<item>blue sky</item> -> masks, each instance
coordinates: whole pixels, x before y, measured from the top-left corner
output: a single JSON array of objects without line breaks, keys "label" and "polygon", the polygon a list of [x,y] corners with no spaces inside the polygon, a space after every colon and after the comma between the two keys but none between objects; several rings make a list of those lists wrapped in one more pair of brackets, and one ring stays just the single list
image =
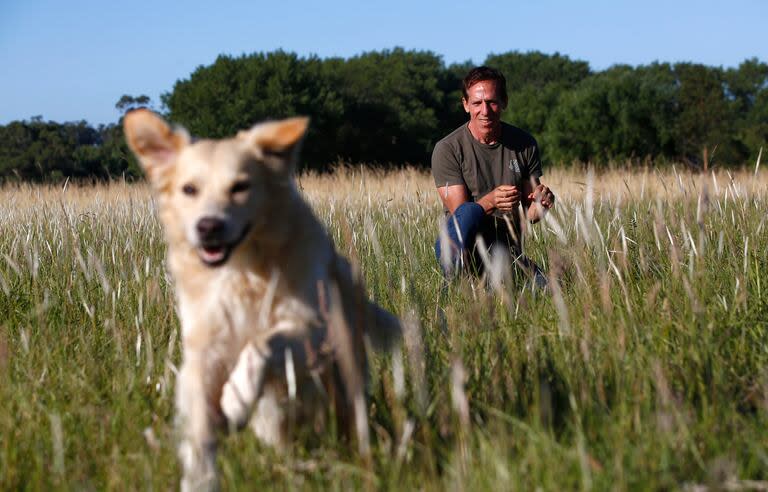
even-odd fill
[{"label": "blue sky", "polygon": [[660,61],[690,61],[731,68],[750,56],[768,62],[768,0],[695,1],[691,0],[642,1],[566,0],[460,2],[403,0],[245,1],[184,1],[0,0],[0,124],[41,114],[45,120],[64,121],[85,120],[93,124],[116,122],[119,116],[113,105],[124,94],[147,94],[158,104],[160,94],[171,90],[176,80],[186,78],[197,66],[211,64],[219,54],[239,54],[282,49],[304,55],[348,57],[366,51],[396,47],[429,50],[442,56],[446,63],[467,61],[482,62],[489,53],[538,50],[547,53],[558,52],[589,63],[597,71],[618,63],[637,65]]}]

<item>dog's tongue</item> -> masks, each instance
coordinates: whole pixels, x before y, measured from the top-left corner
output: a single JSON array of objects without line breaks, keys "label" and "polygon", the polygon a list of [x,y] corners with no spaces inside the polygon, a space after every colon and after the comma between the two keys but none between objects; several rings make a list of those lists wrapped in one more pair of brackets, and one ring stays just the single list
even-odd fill
[{"label": "dog's tongue", "polygon": [[203,247],[202,250],[202,255],[204,260],[211,263],[214,263],[223,259],[225,255],[225,247]]}]

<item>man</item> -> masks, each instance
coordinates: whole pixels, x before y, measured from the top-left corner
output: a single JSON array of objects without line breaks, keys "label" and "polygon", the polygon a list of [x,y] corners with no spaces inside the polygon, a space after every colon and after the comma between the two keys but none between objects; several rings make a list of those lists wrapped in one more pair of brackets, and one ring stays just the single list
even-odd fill
[{"label": "man", "polygon": [[432,153],[432,172],[447,218],[447,238],[438,239],[435,246],[437,258],[448,276],[457,268],[470,267],[482,272],[483,265],[476,238],[481,237],[488,248],[502,246],[511,250],[517,263],[534,276],[537,285],[546,286],[546,279],[536,265],[520,253],[521,219],[534,223],[542,219],[555,200],[554,194],[539,181],[542,174],[539,150],[536,140],[527,132],[501,121],[501,115],[508,103],[505,78],[500,71],[487,67],[478,67],[471,70],[463,80],[463,105],[470,118],[468,123],[463,125],[437,143]]}]

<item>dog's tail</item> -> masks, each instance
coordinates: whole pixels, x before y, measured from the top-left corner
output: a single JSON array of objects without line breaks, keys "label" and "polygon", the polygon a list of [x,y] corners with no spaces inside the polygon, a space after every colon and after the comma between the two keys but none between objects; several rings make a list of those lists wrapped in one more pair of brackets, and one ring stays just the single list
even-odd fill
[{"label": "dog's tail", "polygon": [[382,351],[390,351],[400,342],[403,332],[402,322],[398,317],[374,303],[369,301],[367,306],[368,312],[366,327],[365,331],[374,349]]}]

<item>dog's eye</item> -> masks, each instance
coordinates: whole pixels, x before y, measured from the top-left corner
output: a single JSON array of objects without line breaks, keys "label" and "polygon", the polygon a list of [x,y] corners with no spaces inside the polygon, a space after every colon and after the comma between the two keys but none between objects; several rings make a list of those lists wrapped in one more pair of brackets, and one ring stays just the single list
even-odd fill
[{"label": "dog's eye", "polygon": [[235,183],[232,187],[230,191],[233,195],[234,194],[246,191],[250,188],[250,182],[248,181],[242,180],[244,181],[239,181]]},{"label": "dog's eye", "polygon": [[190,196],[196,196],[198,192],[198,190],[196,186],[192,184],[186,184],[182,187],[182,191],[185,195]]}]

